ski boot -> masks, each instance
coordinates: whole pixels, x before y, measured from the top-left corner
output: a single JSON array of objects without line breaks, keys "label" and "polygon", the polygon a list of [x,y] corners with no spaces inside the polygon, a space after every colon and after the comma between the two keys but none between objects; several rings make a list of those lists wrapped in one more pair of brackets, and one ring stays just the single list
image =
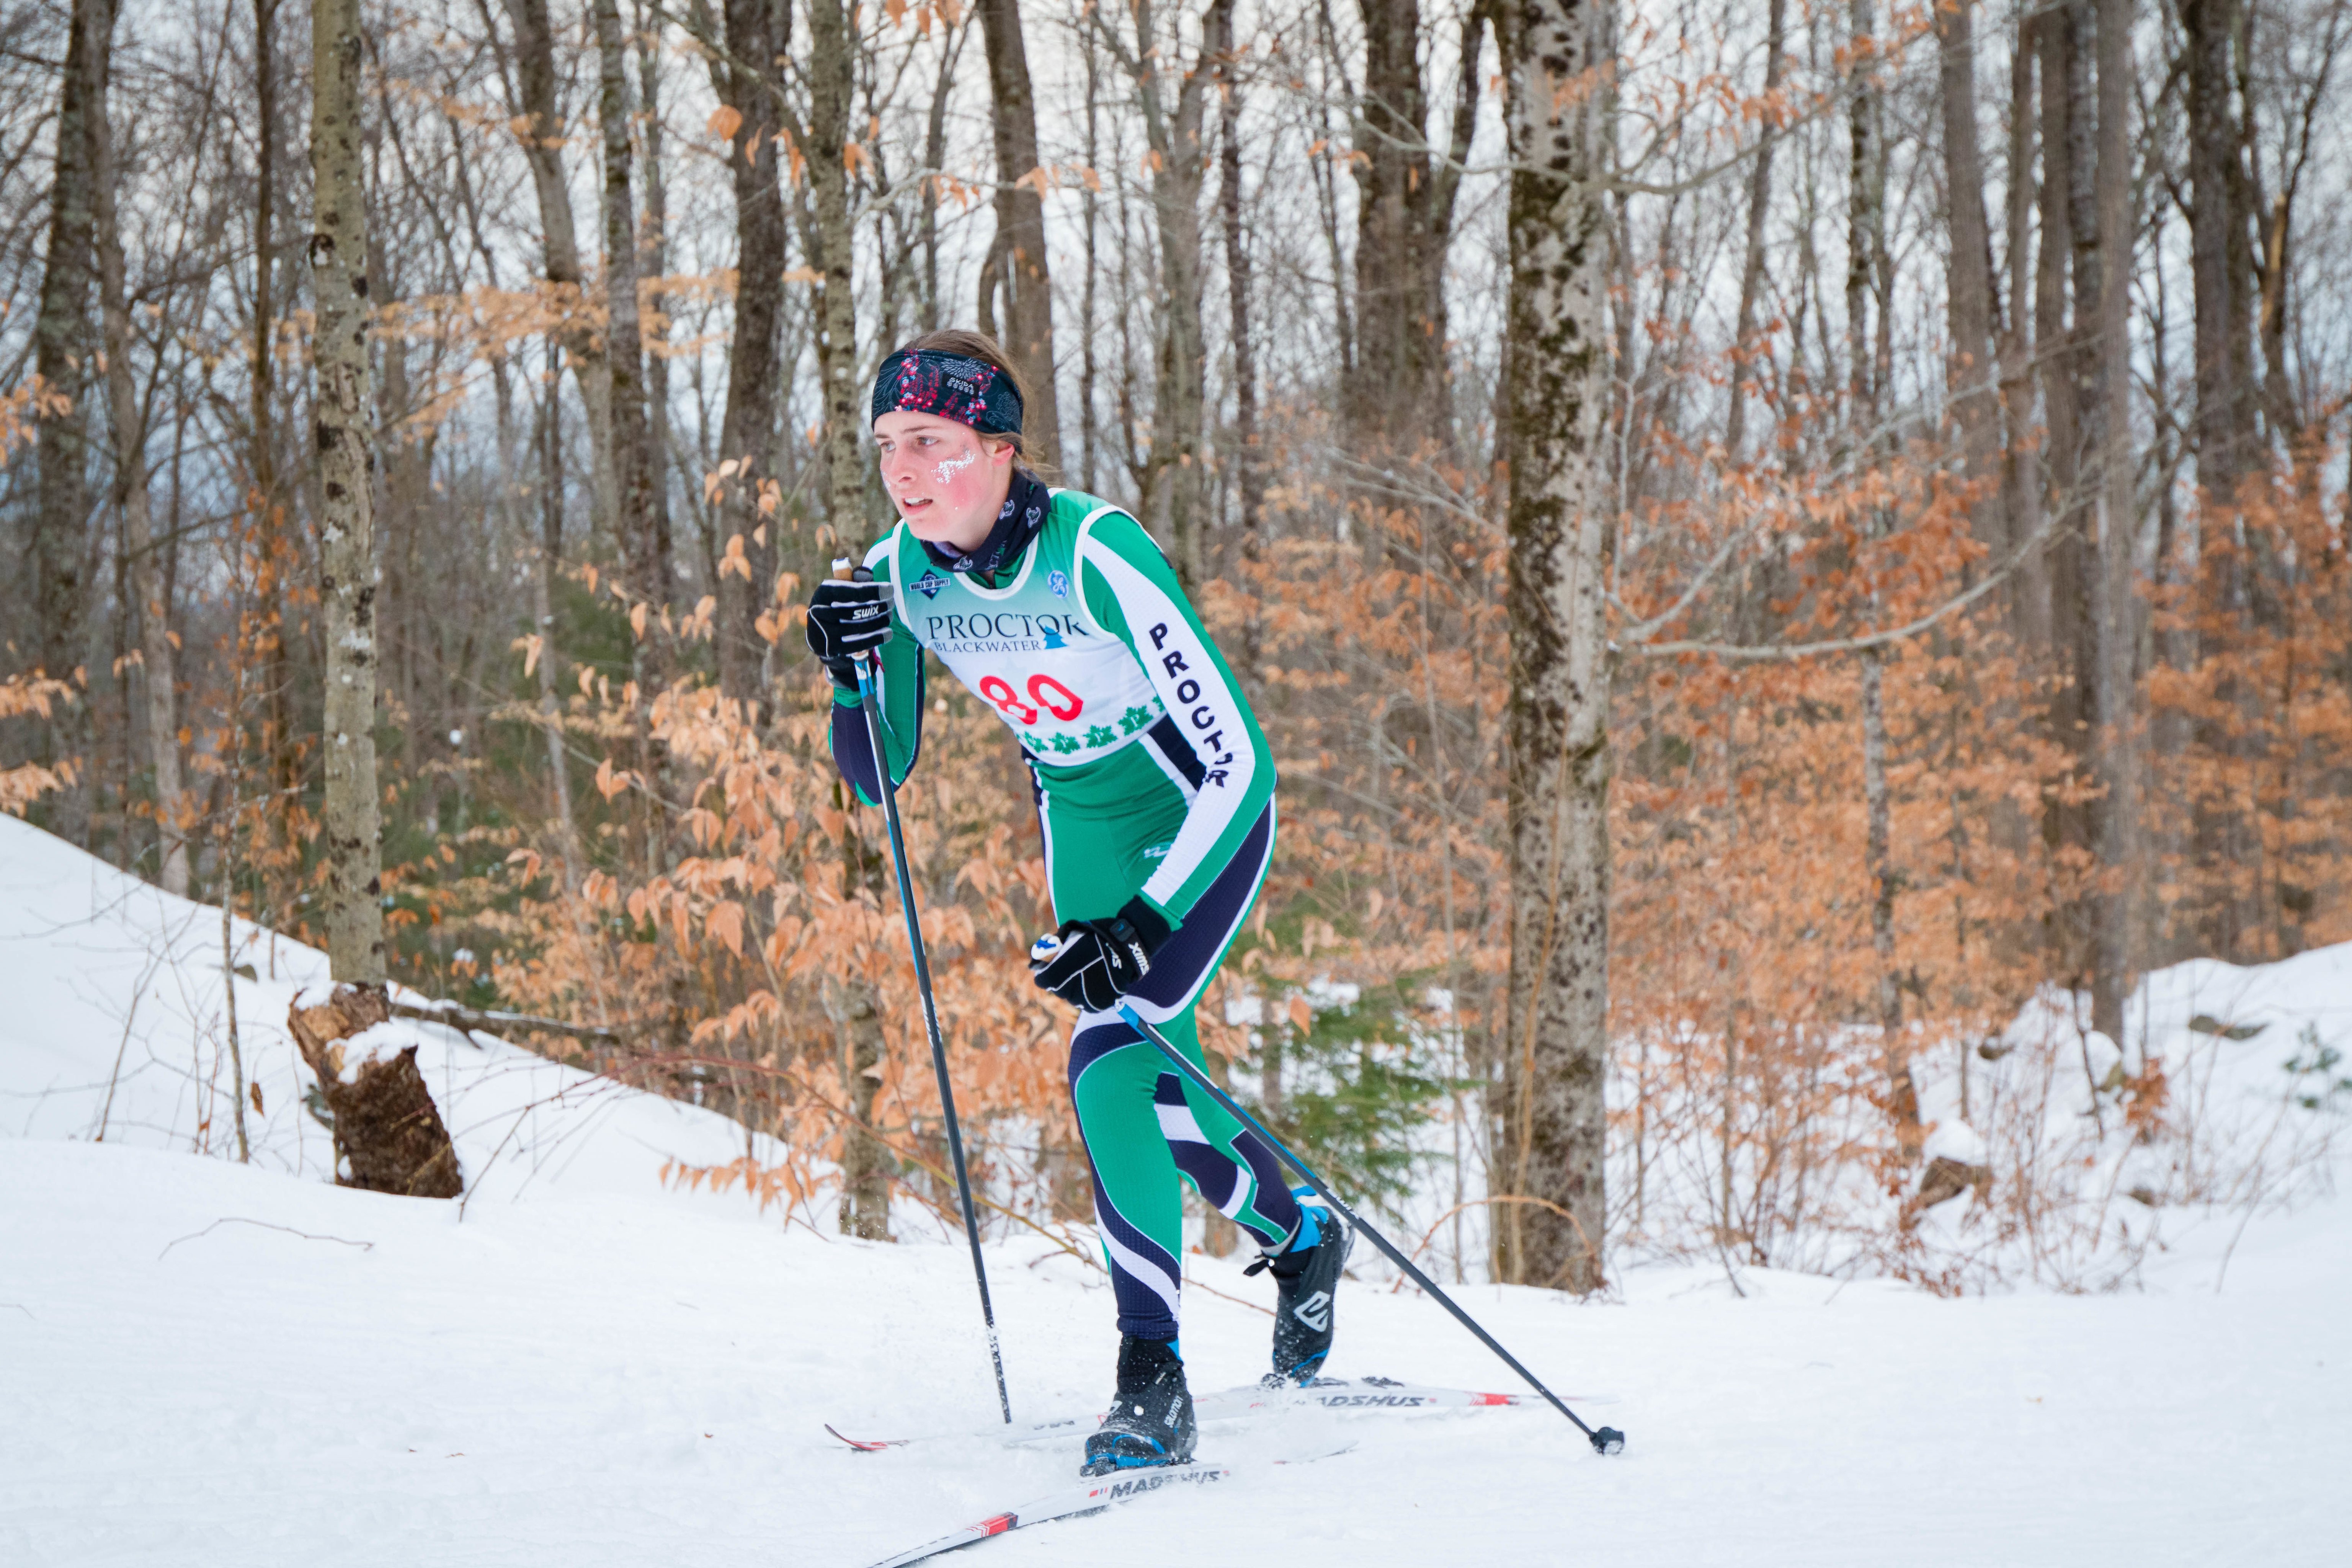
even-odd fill
[{"label": "ski boot", "polygon": [[1277,1298],[1272,1354],[1273,1371],[1263,1382],[1269,1387],[1312,1384],[1331,1348],[1334,1331],[1334,1294],[1353,1240],[1351,1230],[1331,1209],[1307,1197],[1312,1189],[1300,1189],[1302,1219],[1299,1231],[1286,1252],[1251,1266],[1267,1268],[1276,1279]]},{"label": "ski boot", "polygon": [[1097,1431],[1087,1438],[1082,1476],[1105,1476],[1122,1469],[1190,1463],[1198,1436],[1193,1404],[1175,1342],[1126,1335],[1120,1344],[1114,1404]]}]

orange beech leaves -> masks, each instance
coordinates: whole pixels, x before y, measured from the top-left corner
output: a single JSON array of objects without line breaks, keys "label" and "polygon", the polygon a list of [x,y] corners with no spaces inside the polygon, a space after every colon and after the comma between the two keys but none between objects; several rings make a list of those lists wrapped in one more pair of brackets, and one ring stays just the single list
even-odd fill
[{"label": "orange beech leaves", "polygon": [[[2087,857],[2045,827],[2048,812],[2092,789],[2050,725],[2057,678],[2008,633],[2000,559],[1969,534],[1967,493],[1927,448],[1853,473],[1740,472],[1640,507],[1620,522],[1614,755],[1612,1233],[1636,1247],[1817,1262],[1830,1241],[1946,1288],[1968,1277],[1961,1263],[1919,1252],[1907,1202],[1919,1170],[1892,1134],[1876,994],[1855,638],[1925,624],[1883,646],[1895,982],[1917,1070],[1945,1081],[2063,965],[2049,931],[2095,876]],[[1491,1078],[1509,933],[1502,849],[1506,550],[1489,494],[1462,473],[1421,465],[1384,501],[1292,476],[1276,506],[1346,509],[1339,533],[1276,535],[1201,592],[1202,613],[1257,700],[1282,774],[1283,835],[1261,906],[1201,1011],[1208,1047],[1243,1068],[1312,1026],[1322,985],[1390,986],[1424,1037],[1443,1042],[1467,1093],[1448,1091],[1473,1166],[1494,1149],[1476,1089]],[[634,693],[587,673],[562,721],[618,820],[658,819],[663,861],[608,851],[570,888],[530,834],[507,871],[449,906],[496,935],[498,989],[518,1006],[617,1026],[631,1044],[592,1060],[620,1076],[717,1104],[786,1142],[791,1165],[681,1174],[804,1207],[826,1194],[847,1111],[845,1045],[821,1003],[827,978],[862,978],[884,1001],[873,1132],[895,1156],[907,1195],[939,1202],[938,1109],[877,816],[842,790],[825,750],[827,691],[796,665],[783,703],[750,717],[694,679],[634,707]],[[2146,585],[2137,740],[2144,824],[2134,862],[2144,964],[2200,945],[2251,960],[2352,934],[2346,782],[2352,777],[2352,605],[2341,523],[2316,479],[2288,476],[2242,500],[2231,537]],[[941,679],[901,808],[958,1096],[992,1205],[1034,1223],[1069,1207],[1065,1014],[1028,984],[1026,943],[1052,923],[1026,779],[992,713]],[[2122,1124],[2158,1136],[2168,1112],[2162,1061],[2147,1060],[2105,1086]],[[1987,1192],[2002,1226],[2026,1226],[2043,1189],[1994,1173]]]}]

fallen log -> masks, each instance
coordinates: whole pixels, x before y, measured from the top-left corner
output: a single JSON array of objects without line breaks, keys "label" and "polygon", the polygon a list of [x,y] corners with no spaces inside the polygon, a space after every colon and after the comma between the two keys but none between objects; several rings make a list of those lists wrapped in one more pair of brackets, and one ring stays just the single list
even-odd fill
[{"label": "fallen log", "polygon": [[502,1035],[516,1030],[543,1032],[617,1046],[626,1043],[621,1031],[604,1026],[577,1024],[555,1019],[499,1010],[478,1009],[446,1001],[422,1005],[394,1001],[388,1004],[390,1016],[444,1024],[469,1034],[476,1031]]}]

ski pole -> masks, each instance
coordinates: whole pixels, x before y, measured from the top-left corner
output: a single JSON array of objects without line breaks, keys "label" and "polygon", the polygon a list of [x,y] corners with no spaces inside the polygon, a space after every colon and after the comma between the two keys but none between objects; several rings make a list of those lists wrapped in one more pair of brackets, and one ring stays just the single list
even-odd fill
[{"label": "ski pole", "polygon": [[[946,1053],[934,998],[911,881],[907,864],[902,831],[884,737],[884,723],[877,693],[874,655],[862,651],[856,656],[861,705],[876,767],[896,877],[927,1034],[942,1105],[944,1124],[983,1317],[988,1346],[1004,1422],[1009,1425],[1013,1419],[958,1118],[954,1106]],[[832,574],[835,580],[871,581],[871,574],[860,566],[854,574],[847,558],[835,559]]]},{"label": "ski pole", "polygon": [[1311,1168],[1201,1069],[1190,1061],[1152,1025],[1142,1018],[1130,1005],[1121,1002],[1118,1012],[1164,1055],[1178,1069],[1265,1142],[1304,1177],[1310,1186],[1359,1232],[1451,1313],[1466,1329],[1587,1436],[1597,1454],[1620,1454],[1625,1443],[1623,1433],[1612,1427],[1591,1428],[1388,1239],[1356,1215]]}]

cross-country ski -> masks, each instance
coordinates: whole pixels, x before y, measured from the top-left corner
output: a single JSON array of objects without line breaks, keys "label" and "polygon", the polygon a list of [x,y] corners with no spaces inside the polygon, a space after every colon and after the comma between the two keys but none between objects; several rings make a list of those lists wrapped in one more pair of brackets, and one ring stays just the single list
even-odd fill
[{"label": "cross-country ski", "polygon": [[1287,1458],[1234,1464],[1197,1462],[1143,1469],[1087,1480],[988,1516],[936,1539],[872,1564],[870,1568],[901,1568],[1034,1525],[1087,1516],[1149,1498],[1176,1498],[1227,1486],[1250,1470],[1306,1463],[1346,1452],[1353,1443],[1306,1447]]},{"label": "cross-country ski", "polygon": [[[1420,1410],[1497,1408],[1535,1404],[1538,1396],[1418,1385],[1376,1377],[1356,1379],[1318,1378],[1309,1384],[1270,1387],[1261,1383],[1198,1394],[1195,1398],[1195,1418],[1202,1423],[1239,1420],[1258,1415],[1297,1409],[1397,1413]],[[849,1435],[829,1422],[824,1429],[854,1450],[872,1452],[957,1440],[988,1440],[1010,1446],[1046,1443],[1079,1436],[1099,1420],[1099,1411],[1006,1426],[1000,1423],[953,1432],[897,1437],[867,1438]],[[1615,1403],[1610,1395],[1569,1395],[1579,1404],[1601,1407]]]}]

